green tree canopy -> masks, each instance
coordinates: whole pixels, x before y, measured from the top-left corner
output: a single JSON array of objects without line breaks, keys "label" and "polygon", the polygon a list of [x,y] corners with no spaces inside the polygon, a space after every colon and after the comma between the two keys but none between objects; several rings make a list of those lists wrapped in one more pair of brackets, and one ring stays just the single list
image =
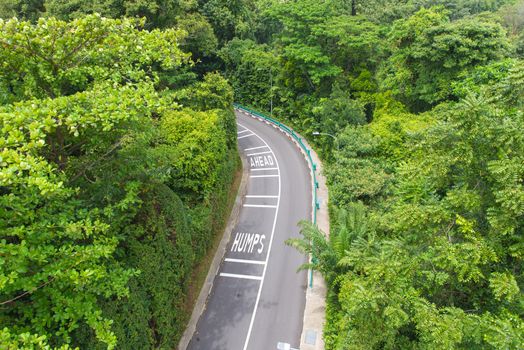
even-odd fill
[{"label": "green tree canopy", "polygon": [[123,182],[121,195],[98,203],[85,190],[82,184],[96,181],[97,169],[117,153],[133,147],[133,139],[152,123],[152,113],[161,113],[165,107],[153,86],[155,66],[170,68],[181,64],[188,58],[176,45],[182,33],[173,29],[165,32],[139,30],[140,22],[133,20],[112,20],[93,15],[67,23],[54,19],[39,19],[36,25],[14,19],[0,22],[0,55],[2,59],[1,82],[4,105],[0,107],[1,146],[0,195],[1,254],[3,258],[0,271],[1,323],[10,327],[2,332],[2,346],[28,346],[33,342],[41,342],[56,346],[70,343],[72,332],[82,324],[87,324],[110,349],[116,345],[116,339],[110,328],[112,322],[103,316],[97,302],[98,298],[121,297],[128,295],[127,282],[137,271],[122,266],[113,256],[120,240],[115,232],[121,213],[132,209],[139,201],[136,181]]},{"label": "green tree canopy", "polygon": [[57,97],[85,90],[101,81],[113,81],[118,84],[138,82],[147,78],[156,77],[144,68],[158,65],[163,68],[174,67],[186,61],[188,56],[182,53],[174,43],[183,38],[181,30],[153,31],[139,30],[144,21],[126,19],[122,20],[113,20],[94,15],[67,22],[54,19],[39,19],[38,24],[34,26],[29,23],[13,19],[6,21],[0,19],[0,55],[2,59],[2,69],[0,77],[0,88],[5,102],[30,98]]},{"label": "green tree canopy", "polygon": [[391,55],[385,64],[381,73],[384,89],[391,89],[395,94],[411,104],[418,105],[423,108],[444,100],[450,96],[450,85],[461,72],[468,71],[474,66],[488,63],[501,58],[508,54],[511,48],[502,27],[497,23],[482,17],[473,17],[450,22],[445,10],[434,8],[421,10],[408,19],[396,22],[391,31],[389,36]]}]

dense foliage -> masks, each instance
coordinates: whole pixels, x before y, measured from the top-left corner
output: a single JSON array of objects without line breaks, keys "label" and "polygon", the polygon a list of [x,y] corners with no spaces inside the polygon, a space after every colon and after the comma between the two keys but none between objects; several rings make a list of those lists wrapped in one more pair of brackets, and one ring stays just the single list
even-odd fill
[{"label": "dense foliage", "polygon": [[[324,336],[327,349],[519,349],[524,342],[524,132],[524,2],[520,0],[235,0],[132,0],[6,0],[0,3],[0,112],[3,137],[0,180],[1,209],[0,342],[11,348],[78,345],[82,347],[173,348],[187,317],[181,309],[190,271],[208,247],[211,236],[225,215],[224,202],[236,163],[235,121],[231,109],[232,100],[276,114],[308,136],[313,130],[332,135],[312,139],[323,158],[330,188],[331,234],[329,240],[312,224],[302,223],[304,238],[290,243],[318,258],[309,266],[323,272],[329,286],[327,319]],[[13,15],[30,21],[6,20]],[[215,70],[223,71],[231,86]]]},{"label": "dense foliage", "polygon": [[187,82],[178,90],[160,89],[166,76],[190,70],[189,56],[178,46],[188,34],[180,29],[144,30],[144,20],[103,18],[99,15],[87,15],[67,22],[51,18],[40,18],[34,24],[16,19],[0,20],[0,126],[2,130],[0,161],[0,227],[0,347],[10,349],[79,346],[83,348],[174,348],[188,317],[184,308],[185,295],[192,270],[209,246],[212,236],[221,226],[226,213],[225,205],[232,177],[238,165],[236,151],[236,126],[232,109],[233,94],[227,82],[218,74],[208,74],[201,81]]}]

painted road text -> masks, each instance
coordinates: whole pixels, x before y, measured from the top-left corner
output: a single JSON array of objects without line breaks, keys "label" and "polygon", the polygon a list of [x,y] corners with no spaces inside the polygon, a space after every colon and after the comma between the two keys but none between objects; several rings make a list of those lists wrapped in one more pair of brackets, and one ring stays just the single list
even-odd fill
[{"label": "painted road text", "polygon": [[242,233],[236,232],[235,238],[231,247],[231,252],[237,252],[241,253],[245,252],[247,253],[251,253],[255,251],[259,254],[261,254],[264,248],[264,240],[267,239],[265,235],[249,233]]}]

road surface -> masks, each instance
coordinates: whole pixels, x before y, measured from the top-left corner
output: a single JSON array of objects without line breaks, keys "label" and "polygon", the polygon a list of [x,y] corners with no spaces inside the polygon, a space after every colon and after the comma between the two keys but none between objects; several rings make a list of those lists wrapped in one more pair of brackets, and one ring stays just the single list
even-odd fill
[{"label": "road surface", "polygon": [[298,220],[311,218],[311,179],[305,159],[296,146],[280,131],[258,120],[237,112],[239,150],[249,166],[247,192],[243,199],[237,225],[232,231],[225,255],[213,284],[205,309],[199,320],[188,347],[191,350],[276,350],[278,342],[288,343],[298,349],[300,342],[307,284],[307,276],[305,271],[297,273],[297,267],[306,261],[306,257],[284,243],[289,237],[299,237]]}]

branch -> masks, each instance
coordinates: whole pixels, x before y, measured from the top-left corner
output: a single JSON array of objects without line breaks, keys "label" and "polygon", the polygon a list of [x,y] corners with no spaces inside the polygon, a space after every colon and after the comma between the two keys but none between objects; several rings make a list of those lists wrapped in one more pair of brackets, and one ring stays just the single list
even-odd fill
[{"label": "branch", "polygon": [[95,43],[104,39],[109,35],[108,33],[104,33],[103,35],[96,37],[92,37],[89,39],[84,41],[78,45],[64,56],[64,58],[61,63],[64,64],[66,59],[71,58],[71,62],[67,65],[65,65],[65,69],[64,70],[72,68],[76,66],[86,59],[90,55],[86,55],[76,62],[75,63],[72,59],[75,54],[83,48],[86,47],[92,43]]},{"label": "branch", "polygon": [[[47,281],[41,284],[34,289],[29,291],[26,291],[11,299],[1,302],[0,303],[1,306],[11,303],[27,295],[31,294],[37,290],[42,288],[56,280],[56,276],[51,277],[48,281]],[[68,267],[67,269],[69,269],[73,268],[77,266],[81,263],[83,262],[82,259],[81,260],[76,262]],[[74,252],[70,258],[73,258],[78,255],[78,251]]]},{"label": "branch", "polygon": [[44,287],[55,280],[56,278],[57,277],[52,277],[51,279],[43,283],[31,291],[27,291],[11,299],[1,302],[0,301],[0,305],[3,305],[11,303],[25,296],[34,292],[35,291]]},{"label": "branch", "polygon": [[313,91],[315,90],[315,86],[312,81],[307,71],[307,70],[304,69],[305,72],[304,73],[306,79],[310,87]]},{"label": "branch", "polygon": [[75,175],[69,182],[73,182],[83,175],[84,175],[86,171],[90,169],[95,165],[104,159],[115,151],[121,146],[122,142],[123,141],[118,141],[110,147],[110,149],[104,154],[100,157],[99,157]]},{"label": "branch", "polygon": [[45,56],[34,49],[29,37],[26,33],[25,38],[26,36],[27,47],[30,53],[32,53],[32,56],[36,58],[40,58],[46,62],[51,66],[54,73],[58,72],[58,67],[56,63],[51,59]]},{"label": "branch", "polygon": [[449,233],[454,226],[455,226],[456,222],[456,221],[454,218],[453,220],[448,226],[444,233],[446,233],[445,234],[447,238],[450,243],[453,243],[451,237],[450,238]]}]

